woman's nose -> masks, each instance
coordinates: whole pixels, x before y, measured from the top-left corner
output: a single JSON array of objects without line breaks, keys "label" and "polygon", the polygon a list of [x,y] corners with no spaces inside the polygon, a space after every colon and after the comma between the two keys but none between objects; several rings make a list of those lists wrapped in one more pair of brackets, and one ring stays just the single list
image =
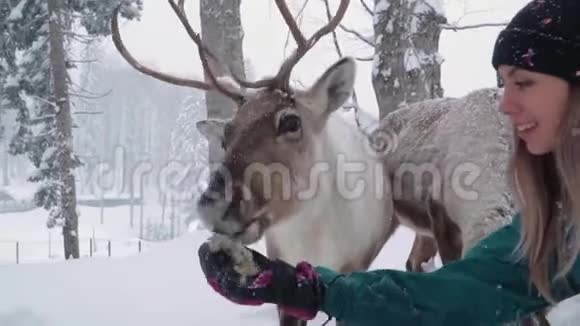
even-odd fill
[{"label": "woman's nose", "polygon": [[515,113],[519,111],[519,107],[516,100],[509,90],[504,89],[499,105],[500,111],[507,115],[510,115]]}]

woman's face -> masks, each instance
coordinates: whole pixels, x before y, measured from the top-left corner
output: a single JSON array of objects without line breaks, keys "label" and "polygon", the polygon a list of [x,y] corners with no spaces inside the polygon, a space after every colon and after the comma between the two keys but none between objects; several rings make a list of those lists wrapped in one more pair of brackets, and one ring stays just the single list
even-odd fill
[{"label": "woman's face", "polygon": [[549,75],[530,71],[507,65],[502,65],[497,69],[504,85],[504,92],[500,105],[501,111],[510,117],[519,137],[525,142],[528,150],[532,154],[539,155],[551,152],[555,147],[557,143],[560,125],[563,116],[568,107],[568,101],[570,90],[570,86],[565,80]]}]

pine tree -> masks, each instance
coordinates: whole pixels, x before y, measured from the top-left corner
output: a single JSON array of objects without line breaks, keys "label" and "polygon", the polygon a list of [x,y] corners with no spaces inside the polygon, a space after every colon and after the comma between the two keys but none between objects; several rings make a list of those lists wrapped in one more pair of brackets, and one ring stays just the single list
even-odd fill
[{"label": "pine tree", "polygon": [[204,100],[201,94],[188,96],[183,102],[182,107],[176,122],[176,126],[171,135],[171,157],[186,162],[195,162],[203,166],[208,164],[207,149],[208,145],[206,139],[199,132],[196,127],[196,122],[205,119],[207,115],[206,113]]},{"label": "pine tree", "polygon": [[[63,231],[65,255],[67,259],[79,257],[78,234],[78,216],[77,212],[74,171],[81,163],[72,150],[73,138],[72,130],[73,126],[69,89],[70,79],[68,70],[76,66],[71,54],[75,41],[108,35],[110,31],[109,22],[113,7],[119,1],[109,0],[22,0],[8,3],[4,2],[2,11],[5,15],[10,7],[8,17],[1,21],[0,30],[3,36],[2,49],[4,56],[3,66],[7,72],[4,78],[0,80],[4,96],[3,106],[17,110],[18,129],[11,139],[10,153],[14,155],[26,155],[38,170],[28,179],[41,184],[35,195],[35,203],[49,211],[48,227],[61,226]],[[141,7],[141,0],[131,0],[132,6],[124,6],[122,14],[129,19],[138,18]],[[83,36],[72,28],[79,24],[86,30]]]},{"label": "pine tree", "polygon": [[[0,24],[0,141],[4,135],[3,114],[4,112],[2,111],[6,109],[6,104],[4,101],[4,96],[3,85],[8,73],[8,63],[5,52],[7,39],[7,31],[3,28],[3,24]],[[8,16],[10,12],[10,8],[6,2],[0,2],[0,21],[4,21]],[[6,178],[6,176],[3,177]]]}]

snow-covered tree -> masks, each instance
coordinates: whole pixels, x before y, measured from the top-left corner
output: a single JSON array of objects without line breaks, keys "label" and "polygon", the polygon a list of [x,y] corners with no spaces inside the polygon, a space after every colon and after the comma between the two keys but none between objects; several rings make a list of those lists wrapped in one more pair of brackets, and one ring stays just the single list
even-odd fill
[{"label": "snow-covered tree", "polygon": [[205,105],[203,98],[203,94],[196,94],[188,97],[184,100],[181,111],[177,119],[175,128],[172,133],[171,138],[171,145],[172,157],[178,160],[185,161],[189,161],[193,160],[202,164],[207,164],[207,142],[204,136],[200,134],[196,126],[196,122],[206,118]]},{"label": "snow-covered tree", "polygon": [[[110,33],[108,22],[113,6],[119,2],[115,0],[22,0],[5,3],[11,8],[8,17],[2,21],[0,29],[5,37],[2,46],[8,72],[2,83],[4,96],[3,107],[17,110],[18,129],[13,136],[10,146],[10,153],[16,155],[26,155],[37,169],[29,180],[41,184],[35,196],[35,202],[49,211],[48,227],[61,226],[63,231],[65,255],[66,259],[79,257],[78,238],[78,218],[76,204],[74,169],[80,165],[80,161],[73,151],[73,124],[71,112],[69,69],[74,68],[76,63],[71,54],[77,41],[82,41],[89,37],[99,37]],[[141,6],[141,0],[131,0],[132,6],[126,6],[122,14],[129,19],[138,17]],[[76,31],[73,26],[82,26],[85,32]]]},{"label": "snow-covered tree", "polygon": [[381,117],[397,109],[400,104],[411,103],[431,98],[443,97],[443,90],[441,86],[441,57],[438,52],[441,27],[446,21],[441,0],[419,0],[415,1],[401,0],[375,0],[373,23],[375,38],[375,52],[373,66],[372,79]]},{"label": "snow-covered tree", "polygon": [[[8,70],[8,63],[5,57],[5,52],[6,46],[7,38],[6,36],[7,32],[0,23],[0,140],[4,133],[3,122],[2,120],[5,107],[6,106],[3,100],[4,96],[3,86],[4,82],[3,82],[7,76]],[[10,7],[5,3],[0,3],[0,21],[4,21],[8,16],[10,12]]]},{"label": "snow-covered tree", "polygon": [[[244,33],[242,25],[240,12],[241,0],[218,1],[214,0],[200,0],[200,11],[201,35],[204,43],[211,47],[213,53],[217,55],[221,61],[227,63],[234,74],[245,79],[245,72],[243,50],[243,41]],[[210,118],[217,118],[222,119],[232,117],[235,105],[232,101],[218,92],[211,91],[206,93],[206,98],[207,116]],[[211,163],[219,150],[220,144],[209,143],[209,157]],[[209,80],[206,75],[206,81]]]}]

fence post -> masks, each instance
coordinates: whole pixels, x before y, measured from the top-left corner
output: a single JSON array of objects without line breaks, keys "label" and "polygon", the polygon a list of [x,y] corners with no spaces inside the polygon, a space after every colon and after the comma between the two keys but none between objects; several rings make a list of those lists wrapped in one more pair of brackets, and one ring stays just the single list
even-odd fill
[{"label": "fence post", "polygon": [[96,244],[95,237],[95,229],[93,226],[92,231],[92,233],[93,247],[94,245],[93,250],[94,252],[98,251],[97,242]]},{"label": "fence post", "polygon": [[111,257],[111,242],[109,239],[108,244],[108,257]]},{"label": "fence post", "polygon": [[138,242],[138,252],[141,253],[142,249],[142,243],[140,239]]},{"label": "fence post", "polygon": [[89,247],[90,257],[94,256],[93,255],[93,239],[91,238],[89,238]]},{"label": "fence post", "polygon": [[16,264],[19,264],[19,243],[17,240],[16,245]]}]

